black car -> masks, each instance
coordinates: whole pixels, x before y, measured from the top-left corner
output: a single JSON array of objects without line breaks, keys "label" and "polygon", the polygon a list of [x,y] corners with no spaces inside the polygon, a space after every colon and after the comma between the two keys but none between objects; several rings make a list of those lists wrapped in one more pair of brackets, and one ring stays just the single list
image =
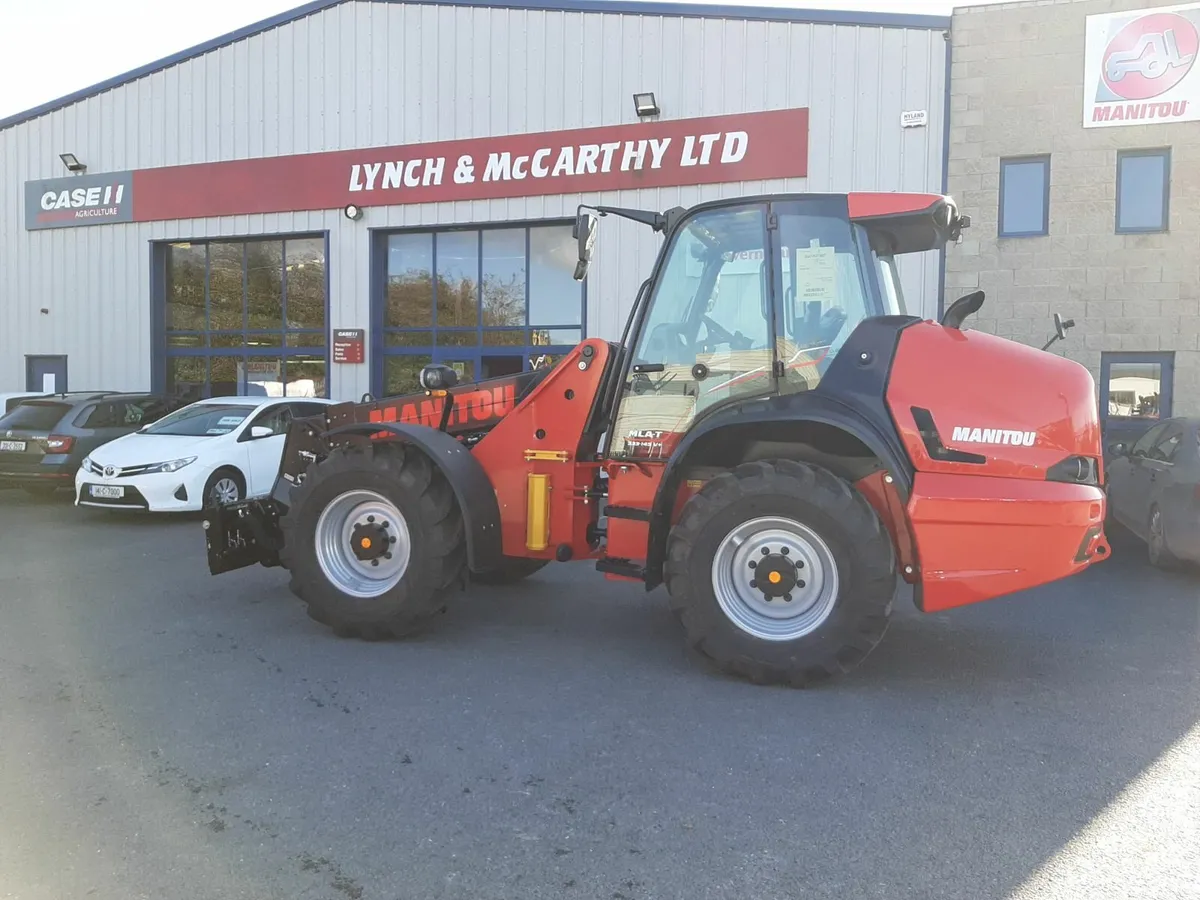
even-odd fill
[{"label": "black car", "polygon": [[149,393],[83,392],[60,394],[22,401],[0,419],[0,487],[20,487],[34,495],[47,495],[62,487],[71,487],[82,460],[93,450],[105,443],[135,431],[172,411],[180,405],[175,399]]}]

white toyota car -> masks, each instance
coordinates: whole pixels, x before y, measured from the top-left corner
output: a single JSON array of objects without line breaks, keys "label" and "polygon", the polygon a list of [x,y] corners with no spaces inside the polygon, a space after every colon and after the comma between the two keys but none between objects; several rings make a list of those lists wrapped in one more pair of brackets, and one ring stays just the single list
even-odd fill
[{"label": "white toyota car", "polygon": [[184,512],[270,494],[279,470],[286,436],[293,418],[304,418],[321,413],[336,401],[314,398],[233,396],[204,399],[182,408],[133,433],[103,444],[84,459],[75,479],[76,505],[157,512]]}]

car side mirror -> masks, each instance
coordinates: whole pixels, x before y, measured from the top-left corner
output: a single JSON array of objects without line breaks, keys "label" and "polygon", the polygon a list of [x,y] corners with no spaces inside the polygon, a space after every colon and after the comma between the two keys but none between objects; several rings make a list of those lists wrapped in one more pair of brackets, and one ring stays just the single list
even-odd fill
[{"label": "car side mirror", "polygon": [[253,439],[257,439],[269,437],[274,435],[273,429],[267,426],[252,426],[250,430],[250,437]]},{"label": "car side mirror", "polygon": [[585,278],[592,256],[597,233],[597,218],[590,212],[580,211],[577,216],[573,231],[573,237],[577,240],[578,250],[578,259],[573,275],[574,280],[581,281]]}]

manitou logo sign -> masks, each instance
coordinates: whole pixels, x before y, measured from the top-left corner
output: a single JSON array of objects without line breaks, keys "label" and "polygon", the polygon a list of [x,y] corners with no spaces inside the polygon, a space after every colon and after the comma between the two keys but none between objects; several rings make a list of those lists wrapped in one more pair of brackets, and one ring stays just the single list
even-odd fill
[{"label": "manitou logo sign", "polygon": [[26,228],[31,229],[56,228],[133,221],[132,194],[132,172],[123,172],[26,182]]},{"label": "manitou logo sign", "polygon": [[954,426],[951,439],[954,443],[966,443],[1033,447],[1036,441],[1036,432],[989,428],[977,428],[961,426]]},{"label": "manitou logo sign", "polygon": [[1084,127],[1107,127],[1131,124],[1192,121],[1200,119],[1200,66],[1196,65],[1200,47],[1200,2],[1147,10],[1089,16],[1086,25]]}]

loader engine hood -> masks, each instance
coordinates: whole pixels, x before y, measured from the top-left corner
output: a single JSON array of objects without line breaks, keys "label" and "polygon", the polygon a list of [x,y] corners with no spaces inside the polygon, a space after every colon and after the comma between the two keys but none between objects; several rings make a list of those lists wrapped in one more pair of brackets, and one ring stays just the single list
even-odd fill
[{"label": "loader engine hood", "polygon": [[1094,379],[1084,366],[1045,351],[982,332],[961,330],[924,321],[901,331],[887,390],[888,407],[916,471],[987,476],[1096,485],[1101,483],[1101,437]]}]

